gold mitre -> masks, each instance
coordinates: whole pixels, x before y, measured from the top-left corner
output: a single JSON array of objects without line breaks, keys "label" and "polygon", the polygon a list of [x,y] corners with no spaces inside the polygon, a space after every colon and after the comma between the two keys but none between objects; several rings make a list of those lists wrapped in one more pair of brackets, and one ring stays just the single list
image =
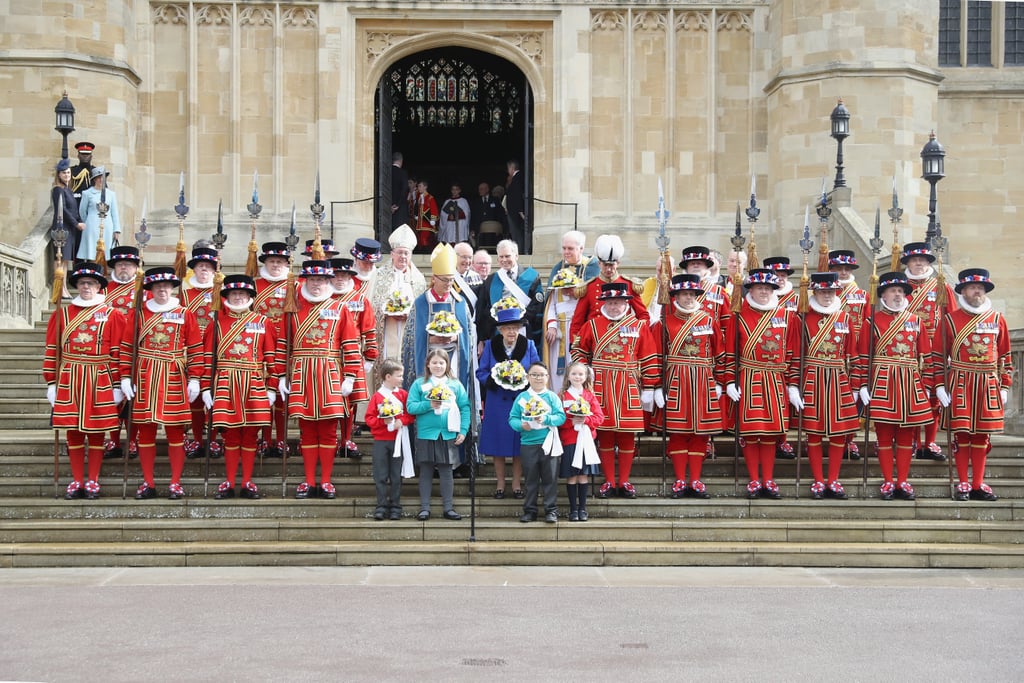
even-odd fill
[{"label": "gold mitre", "polygon": [[453,276],[456,272],[457,260],[457,256],[452,246],[444,243],[439,243],[430,255],[432,274],[438,276]]}]

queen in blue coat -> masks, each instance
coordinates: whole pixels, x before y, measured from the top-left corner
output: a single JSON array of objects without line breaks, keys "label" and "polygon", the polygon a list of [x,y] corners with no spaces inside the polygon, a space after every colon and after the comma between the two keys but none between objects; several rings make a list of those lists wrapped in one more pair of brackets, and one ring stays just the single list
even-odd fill
[{"label": "queen in blue coat", "polygon": [[[513,496],[522,498],[522,470],[518,457],[520,453],[520,434],[510,427],[508,420],[515,398],[526,385],[526,368],[540,360],[535,344],[521,333],[524,327],[524,310],[517,308],[496,311],[495,317],[499,333],[486,342],[476,371],[484,399],[484,410],[480,433],[479,449],[482,454],[493,457],[497,484],[495,498],[504,498],[506,478],[505,474],[506,458],[513,458]],[[518,367],[508,361],[518,361]]]}]

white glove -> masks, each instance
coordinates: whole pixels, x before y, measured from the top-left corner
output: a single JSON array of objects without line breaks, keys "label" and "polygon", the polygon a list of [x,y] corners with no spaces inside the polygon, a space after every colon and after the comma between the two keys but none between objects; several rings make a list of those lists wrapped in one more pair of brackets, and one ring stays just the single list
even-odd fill
[{"label": "white glove", "polygon": [[936,395],[940,403],[944,408],[949,406],[951,402],[951,398],[946,388],[940,385],[936,389]]},{"label": "white glove", "polygon": [[210,390],[203,390],[201,394],[203,404],[207,410],[211,410],[213,406],[213,398]]},{"label": "white glove", "polygon": [[368,376],[372,376],[374,365],[374,363],[370,361],[364,361],[364,373]]},{"label": "white glove", "polygon": [[739,388],[733,383],[729,383],[726,388],[726,393],[729,398],[734,402],[739,402],[741,397],[741,392]]},{"label": "white glove", "polygon": [[398,420],[393,419],[387,423],[387,431],[392,432],[397,431],[399,425]]},{"label": "white glove", "polygon": [[113,395],[113,399],[115,404],[119,405],[123,402],[124,398],[124,394],[120,389],[116,387],[112,389]]},{"label": "white glove", "polygon": [[131,380],[128,378],[123,378],[120,383],[121,390],[125,398],[129,401],[133,400],[135,396],[135,390],[131,383]]},{"label": "white glove", "polygon": [[56,388],[55,384],[47,384],[46,395],[47,399],[51,406],[51,407],[55,407],[56,395]]},{"label": "white glove", "polygon": [[343,380],[341,387],[342,396],[348,397],[352,393],[354,386],[354,378],[348,377]]},{"label": "white glove", "polygon": [[187,384],[187,394],[188,402],[191,403],[195,401],[200,395],[200,385],[198,379],[190,379]]},{"label": "white glove", "polygon": [[715,397],[716,401],[720,399],[723,392],[723,387],[719,384],[715,384],[714,387],[715,393]]},{"label": "white glove", "polygon": [[1003,406],[1005,406],[1008,401],[1008,390],[1004,388],[1005,389],[1000,389],[1000,395]]},{"label": "white glove", "polygon": [[859,394],[861,403],[866,406],[870,404],[871,398],[868,388],[865,386],[860,388],[858,392]]},{"label": "white glove", "polygon": [[642,410],[645,412],[652,412],[654,400],[654,391],[650,389],[644,389],[641,393],[641,400]]},{"label": "white glove", "polygon": [[789,401],[797,411],[804,410],[804,403],[798,387],[794,385],[789,385],[787,388],[787,392]]},{"label": "white glove", "polygon": [[291,392],[289,383],[286,377],[282,376],[279,381],[278,388],[279,392],[283,398],[286,398]]},{"label": "white glove", "polygon": [[272,390],[267,390],[266,394],[268,401],[270,407],[273,407],[276,401],[277,393]]},{"label": "white glove", "polygon": [[665,397],[664,392],[662,388],[657,388],[654,392],[654,398],[653,396],[654,403],[659,409],[663,409],[665,405]]}]

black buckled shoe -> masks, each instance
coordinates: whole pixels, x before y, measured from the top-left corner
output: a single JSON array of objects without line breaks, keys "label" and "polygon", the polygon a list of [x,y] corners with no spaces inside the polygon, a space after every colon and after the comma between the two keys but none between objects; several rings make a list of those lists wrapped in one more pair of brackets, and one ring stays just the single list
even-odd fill
[{"label": "black buckled shoe", "polygon": [[454,521],[458,521],[462,519],[462,515],[454,510],[448,510],[443,513],[443,517],[448,520]]},{"label": "black buckled shoe", "polygon": [[254,500],[260,499],[261,495],[257,486],[253,482],[249,481],[244,483],[240,490],[240,497],[245,499]]},{"label": "black buckled shoe", "polygon": [[173,483],[169,485],[168,496],[169,500],[179,500],[185,498],[185,493],[182,487],[179,483]]},{"label": "black buckled shoe", "polygon": [[156,498],[157,494],[155,488],[148,486],[145,482],[138,487],[135,496],[135,500],[144,500]]},{"label": "black buckled shoe", "polygon": [[327,499],[336,499],[336,491],[334,485],[330,483],[325,483],[319,486],[319,492],[320,498]]},{"label": "black buckled shoe", "polygon": [[65,495],[65,500],[71,500],[80,499],[85,497],[85,490],[81,483],[77,481],[73,481],[67,487]]},{"label": "black buckled shoe", "polygon": [[776,453],[776,458],[784,460],[792,460],[796,459],[796,454],[792,445],[788,441],[784,441],[781,443],[777,444]]},{"label": "black buckled shoe", "polygon": [[311,497],[311,493],[314,489],[307,482],[303,482],[297,486],[294,498],[302,500],[307,499]]},{"label": "black buckled shoe", "polygon": [[226,481],[223,481],[218,487],[217,491],[214,496],[214,500],[222,500],[234,498],[235,492],[233,485]]},{"label": "black buckled shoe", "polygon": [[991,489],[988,485],[983,484],[982,486],[976,489],[972,489],[969,494],[970,500],[992,502],[996,501],[998,499]]},{"label": "black buckled shoe", "polygon": [[899,483],[894,492],[894,496],[898,499],[909,501],[914,501],[916,497],[912,485],[905,481]]}]

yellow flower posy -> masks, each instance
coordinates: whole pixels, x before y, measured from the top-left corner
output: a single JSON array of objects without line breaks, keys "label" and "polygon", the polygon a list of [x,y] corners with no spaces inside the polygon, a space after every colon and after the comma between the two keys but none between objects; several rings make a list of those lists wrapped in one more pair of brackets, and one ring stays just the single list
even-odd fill
[{"label": "yellow flower posy", "polygon": [[592,414],[589,403],[588,401],[581,397],[574,400],[572,402],[566,409],[567,414],[574,417],[586,417]]},{"label": "yellow flower posy", "polygon": [[519,391],[525,388],[528,382],[526,372],[521,363],[516,360],[506,360],[493,366],[490,373],[492,378],[501,388],[514,391]]},{"label": "yellow flower posy", "polygon": [[426,394],[427,399],[431,401],[438,401],[443,402],[452,400],[454,396],[453,392],[446,385],[435,385]]},{"label": "yellow flower posy", "polygon": [[397,417],[404,412],[400,403],[389,398],[385,398],[380,404],[378,410],[378,416],[383,419],[385,419]]},{"label": "yellow flower posy", "polygon": [[440,336],[454,337],[460,334],[462,330],[461,325],[455,315],[447,311],[440,311],[434,315],[431,321],[426,327],[426,332],[431,335]]},{"label": "yellow flower posy", "polygon": [[551,288],[563,288],[580,286],[583,282],[582,279],[572,270],[567,268],[559,271],[555,276],[551,284]]}]

